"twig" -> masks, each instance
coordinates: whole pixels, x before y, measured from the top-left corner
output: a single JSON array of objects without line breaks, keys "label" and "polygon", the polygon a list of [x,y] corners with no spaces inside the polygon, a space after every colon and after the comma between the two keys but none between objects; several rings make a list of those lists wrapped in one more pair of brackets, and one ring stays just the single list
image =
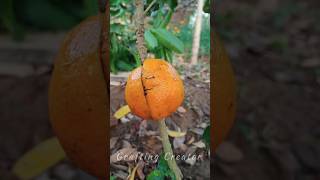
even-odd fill
[{"label": "twig", "polygon": [[161,138],[165,155],[166,159],[168,163],[169,168],[173,171],[177,180],[181,180],[183,176],[181,171],[177,165],[170,142],[168,136],[167,127],[165,123],[165,119],[161,119],[163,120],[159,120],[159,126]]},{"label": "twig", "polygon": [[144,12],[145,15],[151,8],[154,4],[155,4],[156,0],[153,0],[149,5]]}]

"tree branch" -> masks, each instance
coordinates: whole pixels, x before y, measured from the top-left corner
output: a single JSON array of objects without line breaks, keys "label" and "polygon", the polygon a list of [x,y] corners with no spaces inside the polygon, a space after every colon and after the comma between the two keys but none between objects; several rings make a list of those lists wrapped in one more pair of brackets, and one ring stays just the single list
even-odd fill
[{"label": "tree branch", "polygon": [[135,2],[136,6],[135,23],[136,21],[137,28],[136,33],[137,43],[137,47],[142,63],[142,65],[147,56],[147,48],[145,47],[144,36],[144,1],[142,0],[136,0]]}]

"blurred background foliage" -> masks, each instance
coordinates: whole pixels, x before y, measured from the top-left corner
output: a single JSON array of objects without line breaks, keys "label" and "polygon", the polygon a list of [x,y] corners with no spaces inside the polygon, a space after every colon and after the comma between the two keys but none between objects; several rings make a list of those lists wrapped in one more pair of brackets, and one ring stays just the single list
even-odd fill
[{"label": "blurred background foliage", "polygon": [[98,2],[91,0],[0,0],[0,19],[1,21],[0,26],[1,30],[6,30],[10,32],[15,40],[23,40],[25,32],[34,30],[35,31],[52,31],[65,30],[69,29],[78,23],[86,17],[96,14],[98,10]]},{"label": "blurred background foliage", "polygon": [[[187,49],[185,52],[187,59],[191,57],[192,41],[193,37],[193,33],[195,16],[193,15],[192,15],[188,23],[176,29],[177,36],[185,43],[185,48]],[[202,20],[201,39],[199,55],[202,56],[210,56],[210,14],[205,13],[203,16]]]},{"label": "blurred background foliage", "polygon": [[[0,3],[0,32],[9,32],[15,41],[22,41],[26,35],[30,32],[48,31],[52,32],[65,31],[70,29],[88,16],[96,15],[98,11],[98,4],[96,0],[22,0],[2,0]],[[182,23],[174,24],[173,26],[167,27],[173,15],[178,4],[178,0],[165,0],[159,1],[147,0],[145,3],[145,9],[149,8],[146,21],[147,26],[145,37],[147,46],[150,53],[154,54],[155,58],[167,59],[171,64],[175,58],[174,53],[182,54],[184,59],[188,60],[191,55],[193,32],[193,27],[195,19],[194,12],[189,16],[185,17]],[[112,72],[116,73],[119,71],[129,71],[140,65],[139,57],[135,45],[135,27],[133,19],[134,6],[133,1],[127,0],[112,0],[110,3],[110,43],[111,49],[110,68]],[[200,56],[209,56],[210,40],[210,20],[209,14],[203,13],[204,16],[202,26]],[[207,1],[204,8],[205,12],[209,9],[209,1]]]}]

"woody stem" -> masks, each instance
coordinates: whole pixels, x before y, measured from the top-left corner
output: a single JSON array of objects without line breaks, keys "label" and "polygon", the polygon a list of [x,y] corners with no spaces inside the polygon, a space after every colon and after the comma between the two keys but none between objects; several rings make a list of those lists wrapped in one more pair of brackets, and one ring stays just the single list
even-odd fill
[{"label": "woody stem", "polygon": [[147,49],[145,45],[144,38],[144,0],[137,0],[135,1],[136,9],[135,17],[136,29],[136,34],[137,42],[136,40],[137,48],[141,59],[142,65],[147,56]]},{"label": "woody stem", "polygon": [[167,129],[167,127],[165,123],[165,119],[161,119],[163,120],[159,120],[159,126],[161,138],[162,141],[165,158],[167,162],[169,167],[173,172],[174,173],[177,180],[181,180],[183,176],[181,171],[177,165],[176,161],[175,160],[173,152],[169,139]]}]

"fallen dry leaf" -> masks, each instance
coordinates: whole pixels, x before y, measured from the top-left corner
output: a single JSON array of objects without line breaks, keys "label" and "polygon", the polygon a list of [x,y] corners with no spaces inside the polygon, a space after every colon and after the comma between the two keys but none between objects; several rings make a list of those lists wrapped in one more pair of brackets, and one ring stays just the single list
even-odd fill
[{"label": "fallen dry leaf", "polygon": [[125,117],[121,117],[120,119],[121,123],[124,123],[122,124],[127,123],[131,120]]},{"label": "fallen dry leaf", "polygon": [[138,168],[138,163],[132,171],[131,174],[130,174],[128,179],[130,180],[134,180],[137,168]]},{"label": "fallen dry leaf", "polygon": [[194,134],[202,135],[204,133],[204,129],[198,128],[193,128],[191,129],[190,130],[190,131],[196,133]]},{"label": "fallen dry leaf", "polygon": [[121,82],[115,81],[110,81],[110,85],[113,86],[120,86],[121,84]]},{"label": "fallen dry leaf", "polygon": [[130,109],[128,105],[124,105],[126,106],[123,106],[114,113],[114,117],[117,119],[120,119],[126,115],[130,112]]},{"label": "fallen dry leaf", "polygon": [[196,158],[189,158],[185,160],[186,163],[192,166],[196,163]]},{"label": "fallen dry leaf", "polygon": [[191,138],[186,144],[190,145],[191,144],[195,141],[195,138],[192,136]]},{"label": "fallen dry leaf", "polygon": [[124,140],[123,139],[122,148],[131,148],[132,147],[130,143],[128,141]]},{"label": "fallen dry leaf", "polygon": [[189,156],[190,154],[190,156],[194,154],[196,152],[197,148],[198,147],[192,146],[188,148],[185,154],[185,155]]},{"label": "fallen dry leaf", "polygon": [[112,155],[111,155],[110,159],[110,163],[114,163],[116,162],[123,161],[127,162],[134,161],[137,155],[138,155],[138,151],[134,148],[124,148],[117,151],[117,152]]},{"label": "fallen dry leaf", "polygon": [[114,137],[110,138],[110,149],[113,149],[119,138],[117,137]]},{"label": "fallen dry leaf", "polygon": [[182,137],[186,135],[186,132],[175,131],[167,129],[168,135],[171,137]]},{"label": "fallen dry leaf", "polygon": [[187,110],[183,107],[182,106],[178,107],[177,111],[180,113],[185,113],[186,111]]},{"label": "fallen dry leaf", "polygon": [[193,143],[193,145],[199,148],[205,148],[206,146],[204,142],[200,141]]},{"label": "fallen dry leaf", "polygon": [[138,165],[137,172],[137,173],[140,179],[145,179],[145,174],[143,172],[144,167],[145,163],[143,161],[139,161],[137,167]]},{"label": "fallen dry leaf", "polygon": [[220,145],[216,151],[216,156],[222,160],[223,161],[229,163],[234,163],[242,160],[243,158],[243,154],[240,149],[233,144],[234,143],[229,142],[225,142],[221,144]]},{"label": "fallen dry leaf", "polygon": [[43,142],[36,146],[21,157],[16,163],[13,168],[13,173],[21,179],[23,180],[26,179],[31,179],[45,171],[57,163],[65,158],[65,154],[57,139],[56,138],[52,138]]},{"label": "fallen dry leaf", "polygon": [[173,143],[174,150],[175,149],[179,148],[183,145],[184,145],[185,140],[185,136],[181,137],[178,137],[174,138]]}]

